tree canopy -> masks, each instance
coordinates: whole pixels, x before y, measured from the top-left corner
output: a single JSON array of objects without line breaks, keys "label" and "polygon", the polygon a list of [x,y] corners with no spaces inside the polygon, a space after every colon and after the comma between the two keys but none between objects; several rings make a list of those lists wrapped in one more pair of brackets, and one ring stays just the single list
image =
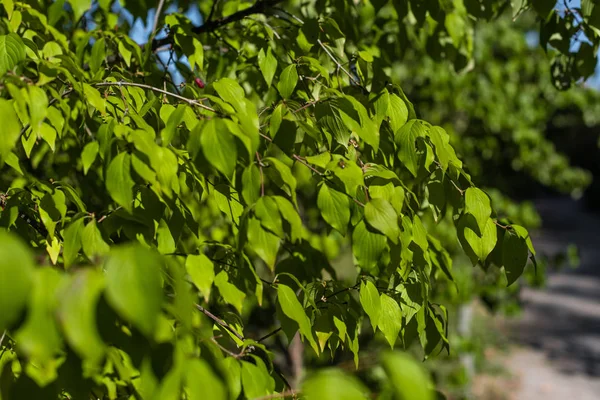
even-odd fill
[{"label": "tree canopy", "polygon": [[[417,343],[424,359],[449,350],[447,306],[436,295],[453,284],[453,243],[458,243],[476,268],[501,270],[504,284],[514,284],[536,255],[527,230],[506,212],[498,212],[479,180],[477,147],[453,117],[425,121],[403,89],[418,85],[420,79],[447,77],[441,84],[481,87],[486,81],[437,74],[434,67],[402,76],[396,65],[421,55],[434,62],[451,63],[458,72],[472,69],[477,59],[476,24],[501,18],[511,1],[310,1],[242,0],[199,2],[203,23],[196,26],[184,13],[191,2],[179,1],[175,12],[164,12],[171,2],[126,1],[122,6],[136,17],[154,16],[149,41],[136,44],[113,1],[2,1],[0,28],[0,273],[0,395],[2,399],[40,398],[245,399],[299,397],[310,399],[396,398],[433,399],[433,385],[416,360],[399,351]],[[514,17],[531,7],[540,21],[541,45],[551,45],[553,83],[561,89],[592,74],[598,38],[594,5],[585,1],[581,8],[546,8],[539,2],[512,2]],[[501,140],[508,130],[525,137],[543,116],[514,115],[515,125],[503,118],[503,98],[486,98],[482,89],[481,110],[468,112],[498,129],[480,140]],[[531,152],[515,155],[535,176],[534,161],[555,153],[542,138],[533,139]],[[449,115],[469,106],[432,85],[430,106],[439,104]],[[585,186],[587,177],[558,159],[568,178],[551,175],[549,183]],[[371,341],[390,348],[374,361],[360,355]],[[505,71],[489,70],[490,85],[499,86]],[[576,52],[568,43],[584,34],[587,39]],[[179,85],[171,75],[173,64],[186,81]],[[360,365],[375,366],[372,371],[355,373]],[[519,66],[507,65],[508,73],[517,74]],[[508,95],[521,88],[506,87]]]}]

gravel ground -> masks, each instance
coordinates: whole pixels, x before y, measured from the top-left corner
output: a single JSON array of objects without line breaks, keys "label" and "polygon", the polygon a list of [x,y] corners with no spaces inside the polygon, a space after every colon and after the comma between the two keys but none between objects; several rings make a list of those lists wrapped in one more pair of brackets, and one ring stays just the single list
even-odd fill
[{"label": "gravel ground", "polygon": [[544,227],[533,239],[538,252],[554,254],[561,250],[569,243],[576,243],[579,249],[581,263],[579,268],[566,270],[551,275],[544,290],[525,289],[522,296],[525,303],[523,316],[510,327],[511,335],[519,346],[506,360],[506,366],[518,382],[517,389],[509,398],[516,400],[534,400],[538,399],[553,400],[600,400],[600,216],[587,213],[576,203],[565,199],[549,199],[536,202],[544,221]]}]

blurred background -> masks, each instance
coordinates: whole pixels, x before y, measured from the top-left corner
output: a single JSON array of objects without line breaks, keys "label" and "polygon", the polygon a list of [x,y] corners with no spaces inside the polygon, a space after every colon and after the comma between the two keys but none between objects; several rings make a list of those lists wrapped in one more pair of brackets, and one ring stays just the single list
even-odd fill
[{"label": "blurred background", "polygon": [[[558,91],[552,83],[548,63],[549,56],[538,45],[538,22],[526,14],[514,21],[509,15],[475,27],[474,63],[459,74],[430,57],[421,57],[419,51],[409,51],[393,71],[422,118],[441,125],[450,133],[458,152],[477,181],[486,186],[500,215],[530,228],[537,252],[538,266],[528,265],[524,278],[506,290],[498,271],[474,269],[457,248],[454,267],[458,276],[455,294],[451,285],[439,296],[455,305],[451,311],[454,348],[466,352],[461,358],[439,357],[427,362],[448,398],[509,399],[600,399],[600,92],[600,75],[598,69],[592,78],[566,91]],[[462,296],[474,288],[474,296]],[[443,221],[437,234],[443,236]]]}]

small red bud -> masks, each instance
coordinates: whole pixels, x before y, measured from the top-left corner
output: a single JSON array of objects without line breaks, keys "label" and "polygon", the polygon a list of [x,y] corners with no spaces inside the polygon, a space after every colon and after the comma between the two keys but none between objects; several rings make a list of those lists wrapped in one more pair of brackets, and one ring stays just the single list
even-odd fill
[{"label": "small red bud", "polygon": [[200,88],[201,88],[201,89],[205,87],[205,84],[202,79],[201,79],[197,77],[196,76],[195,80],[194,80],[196,85]]}]

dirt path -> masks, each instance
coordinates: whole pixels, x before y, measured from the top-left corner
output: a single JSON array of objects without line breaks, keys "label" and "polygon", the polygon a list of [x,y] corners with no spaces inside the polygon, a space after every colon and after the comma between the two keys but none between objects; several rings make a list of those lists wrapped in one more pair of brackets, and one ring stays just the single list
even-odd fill
[{"label": "dirt path", "polygon": [[512,325],[511,334],[519,346],[506,361],[508,369],[519,380],[518,389],[511,398],[518,400],[534,400],[538,399],[553,400],[600,400],[600,216],[584,213],[576,203],[566,200],[543,200],[537,203],[545,223],[544,229],[533,238],[538,251],[554,255],[569,243],[575,243],[579,246],[581,264],[579,268],[552,274],[545,289],[540,291],[528,289],[523,291],[524,312],[521,318]]}]

